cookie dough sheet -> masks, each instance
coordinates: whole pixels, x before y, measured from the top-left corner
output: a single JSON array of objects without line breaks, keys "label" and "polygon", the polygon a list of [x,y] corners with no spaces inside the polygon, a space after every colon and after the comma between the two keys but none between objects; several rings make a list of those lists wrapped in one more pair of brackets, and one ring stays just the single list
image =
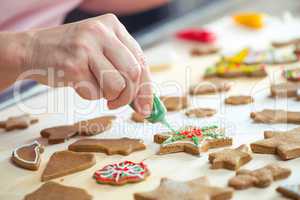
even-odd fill
[{"label": "cookie dough sheet", "polygon": [[[158,185],[161,178],[165,177],[183,181],[196,178],[204,175],[209,177],[211,184],[222,187],[227,185],[227,180],[234,175],[234,171],[222,170],[211,170],[208,161],[208,153],[203,153],[198,157],[183,153],[156,155],[160,145],[153,143],[153,134],[167,130],[162,125],[149,123],[141,124],[130,121],[132,110],[128,106],[114,111],[108,110],[105,105],[105,101],[95,101],[89,102],[81,99],[70,89],[56,89],[50,91],[46,94],[36,97],[2,111],[0,119],[4,119],[13,114],[21,114],[21,111],[30,113],[39,118],[39,122],[28,129],[9,132],[0,131],[0,169],[1,173],[0,186],[0,199],[19,200],[26,194],[38,188],[41,184],[41,175],[49,158],[54,152],[65,149],[79,138],[73,138],[62,144],[48,146],[45,139],[40,139],[40,130],[49,127],[65,124],[71,124],[80,120],[87,119],[101,115],[115,114],[118,118],[113,123],[112,129],[90,138],[112,138],[129,137],[143,139],[147,146],[146,150],[135,152],[127,156],[116,155],[108,156],[103,153],[96,153],[97,162],[95,166],[83,171],[57,179],[54,181],[70,186],[75,186],[85,189],[96,199],[112,199],[133,200],[133,192],[141,192],[155,189]],[[210,125],[217,125],[224,128],[227,135],[233,137],[234,147],[250,143],[263,138],[263,130],[288,130],[298,126],[290,124],[254,124],[250,117],[250,112],[257,111],[267,108],[300,111],[300,103],[291,99],[281,99],[275,100],[269,97],[270,93],[269,84],[280,79],[280,67],[271,66],[267,68],[270,76],[264,79],[232,79],[232,88],[229,92],[213,95],[196,96],[190,98],[191,104],[189,108],[198,107],[207,107],[217,109],[217,114],[211,117],[198,119],[185,117],[184,110],[177,112],[170,112],[167,117],[171,124],[177,128],[187,125],[205,126]],[[212,64],[219,58],[215,56],[209,56],[202,58],[188,57],[189,47],[175,41],[168,41],[146,52],[149,56],[153,56],[152,52],[159,51],[172,52],[174,60],[169,60],[171,67],[166,71],[159,73],[154,73],[153,79],[155,84],[155,90],[158,95],[181,95],[186,93],[188,86],[199,81],[204,69]],[[149,167],[151,174],[146,181],[135,184],[120,186],[98,185],[92,177],[94,172],[106,165],[125,160],[137,162],[144,161]],[[242,167],[246,169],[255,169],[273,162],[278,162],[284,166],[289,167],[292,171],[291,177],[282,181],[276,181],[270,187],[263,189],[252,188],[244,191],[235,191],[233,199],[253,200],[253,194],[259,195],[260,199],[282,199],[280,195],[274,191],[276,187],[283,184],[299,184],[300,176],[299,170],[300,164],[300,159],[285,162],[281,161],[274,155],[266,155],[254,154],[251,162]],[[17,146],[34,141],[37,140],[46,146],[45,151],[42,155],[42,161],[39,171],[33,172],[15,167],[10,161],[12,150]],[[209,25],[217,31],[223,31],[228,39],[224,43],[237,47],[239,42],[234,38],[228,36],[235,30],[234,34],[241,33],[238,38],[252,38],[253,34],[245,34],[239,30],[227,29],[231,25],[227,17]],[[250,95],[255,99],[254,103],[237,106],[228,105],[224,104],[224,99],[231,95]],[[273,31],[267,29],[264,36],[262,32],[259,38],[267,43],[269,34]],[[218,149],[208,151],[210,152],[217,151]],[[158,60],[163,58],[154,58]]]}]

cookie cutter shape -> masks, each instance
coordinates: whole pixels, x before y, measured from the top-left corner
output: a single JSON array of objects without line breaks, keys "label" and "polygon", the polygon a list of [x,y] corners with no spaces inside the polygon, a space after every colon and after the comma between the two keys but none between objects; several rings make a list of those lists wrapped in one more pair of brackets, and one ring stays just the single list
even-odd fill
[{"label": "cookie cutter shape", "polygon": [[13,162],[14,163],[18,166],[25,169],[32,170],[38,170],[39,166],[40,166],[41,158],[40,154],[42,154],[44,150],[40,143],[39,144],[36,140],[32,143],[23,145],[15,149],[12,154],[12,158],[11,158]]},{"label": "cookie cutter shape", "polygon": [[134,200],[146,200],[154,199],[173,200],[193,199],[218,200],[228,200],[232,198],[233,194],[233,189],[226,187],[225,188],[219,187],[211,186],[207,177],[202,177],[184,182],[175,181],[170,179],[164,178],[161,179],[160,184],[155,190],[148,192],[134,193]]},{"label": "cookie cutter shape", "polygon": [[94,198],[90,195],[84,190],[80,188],[65,186],[58,183],[52,182],[48,182],[46,183],[45,183],[39,188],[35,191],[31,193],[26,195],[23,200],[36,200],[40,199],[47,200],[57,200],[61,199],[66,200],[91,200]]},{"label": "cookie cutter shape", "polygon": [[256,112],[251,112],[250,117],[257,123],[268,123],[272,124],[279,123],[283,123],[300,124],[300,112],[287,111],[278,109],[279,110],[273,109],[264,109],[264,110]]},{"label": "cookie cutter shape", "polygon": [[0,128],[4,128],[7,131],[11,131],[17,129],[25,129],[29,127],[29,126],[38,122],[38,119],[33,117],[28,114],[22,114],[24,115],[16,116],[15,116],[7,118],[7,120],[3,121],[0,122]]},{"label": "cookie cutter shape", "polygon": [[246,95],[236,95],[234,96],[230,96],[225,99],[225,104],[236,105],[241,105],[253,103],[254,101],[253,97]]},{"label": "cookie cutter shape", "polygon": [[254,170],[246,170],[244,169],[237,171],[236,176],[230,179],[228,183],[229,186],[235,188],[233,189],[241,190],[246,189],[251,187],[255,187],[264,188],[270,186],[273,181],[279,180],[287,178],[291,175],[291,171],[290,169],[281,167],[277,164],[269,164],[264,167]]},{"label": "cookie cutter shape", "polygon": [[289,131],[265,131],[264,134],[264,138],[266,139],[260,140],[250,144],[252,150],[254,153],[267,154],[276,154],[283,160],[287,160],[294,159],[300,157],[300,128],[296,128]]},{"label": "cookie cutter shape", "polygon": [[185,114],[187,115],[185,116],[191,117],[195,117],[199,118],[210,117],[216,114],[218,112],[214,109],[210,108],[192,108],[194,109],[187,110]]},{"label": "cookie cutter shape", "polygon": [[85,139],[79,140],[70,145],[69,146],[69,150],[77,152],[103,152],[107,154],[108,155],[119,154],[124,155],[128,155],[133,152],[143,150],[146,148],[142,140],[138,139],[124,138],[119,138],[117,139]]},{"label": "cookie cutter shape", "polygon": [[176,111],[184,109],[188,107],[189,105],[188,97],[186,96],[161,96],[160,98],[161,100],[164,104],[168,112],[169,111]]},{"label": "cookie cutter shape", "polygon": [[53,154],[50,158],[42,174],[41,180],[43,181],[47,181],[56,178],[61,177],[81,171],[89,168],[93,166],[96,162],[95,155],[90,153],[81,153],[69,151],[58,151]]},{"label": "cookie cutter shape", "polygon": [[252,160],[252,157],[249,149],[246,145],[242,145],[238,147],[233,149],[227,148],[217,152],[211,153],[209,155],[209,161],[211,164],[211,168],[214,169],[218,169],[222,168],[232,170],[238,170],[239,168]]}]

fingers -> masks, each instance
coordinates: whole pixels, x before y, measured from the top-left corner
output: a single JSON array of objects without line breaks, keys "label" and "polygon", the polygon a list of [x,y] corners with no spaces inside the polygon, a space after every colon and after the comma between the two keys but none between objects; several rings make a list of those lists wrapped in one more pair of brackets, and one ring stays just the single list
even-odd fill
[{"label": "fingers", "polygon": [[127,79],[126,82],[126,86],[124,90],[122,92],[118,98],[112,101],[108,101],[108,105],[109,109],[115,109],[120,107],[131,103],[136,95],[136,90],[133,82]]},{"label": "fingers", "polygon": [[83,76],[85,80],[81,80],[77,82],[74,86],[75,91],[79,94],[82,98],[90,100],[94,100],[102,98],[103,96],[101,89],[97,81],[91,72],[88,70],[85,76]]},{"label": "fingers", "polygon": [[153,92],[150,74],[149,70],[147,67],[142,69],[141,80],[139,87],[138,93],[134,101],[134,105],[137,112],[145,116],[149,116],[150,115],[152,111],[153,101]]},{"label": "fingers", "polygon": [[113,101],[119,97],[126,86],[126,84],[125,80],[118,70],[116,70],[110,61],[102,55],[98,54],[100,55],[95,56],[95,55],[90,56],[89,61],[89,66],[91,71],[95,76],[99,85],[103,92],[104,97],[109,101]]},{"label": "fingers", "polygon": [[141,71],[141,68],[138,62],[135,57],[127,47],[114,35],[112,35],[109,42],[107,41],[104,45],[104,54],[117,70],[119,70],[122,74],[122,75],[135,82],[139,80],[140,75]]},{"label": "fingers", "polygon": [[115,31],[117,36],[120,40],[132,53],[135,57],[139,64],[140,64],[141,68],[146,67],[146,60],[143,52],[140,46],[136,40],[130,35],[124,25],[119,22],[117,26]]}]

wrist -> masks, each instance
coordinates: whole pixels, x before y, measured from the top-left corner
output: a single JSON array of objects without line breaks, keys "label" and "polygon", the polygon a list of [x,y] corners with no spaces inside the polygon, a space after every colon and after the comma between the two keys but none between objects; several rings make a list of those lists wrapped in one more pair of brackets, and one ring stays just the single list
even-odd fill
[{"label": "wrist", "polygon": [[5,33],[0,33],[0,42],[1,40],[0,49],[0,65],[4,67],[8,67],[14,70],[16,74],[20,74],[30,68],[29,63],[31,52],[30,47],[32,39],[32,33],[30,32],[18,32],[14,33],[4,32]]}]

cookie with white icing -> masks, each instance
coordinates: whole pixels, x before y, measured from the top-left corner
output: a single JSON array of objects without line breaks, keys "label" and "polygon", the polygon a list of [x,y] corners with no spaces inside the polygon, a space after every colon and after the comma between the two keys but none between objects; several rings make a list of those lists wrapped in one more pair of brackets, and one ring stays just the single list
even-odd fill
[{"label": "cookie with white icing", "polygon": [[40,166],[41,158],[40,154],[43,153],[44,150],[41,144],[36,141],[33,141],[35,142],[29,144],[23,145],[15,149],[12,154],[12,159],[13,163],[19,167],[30,170],[38,170],[39,166]]}]

